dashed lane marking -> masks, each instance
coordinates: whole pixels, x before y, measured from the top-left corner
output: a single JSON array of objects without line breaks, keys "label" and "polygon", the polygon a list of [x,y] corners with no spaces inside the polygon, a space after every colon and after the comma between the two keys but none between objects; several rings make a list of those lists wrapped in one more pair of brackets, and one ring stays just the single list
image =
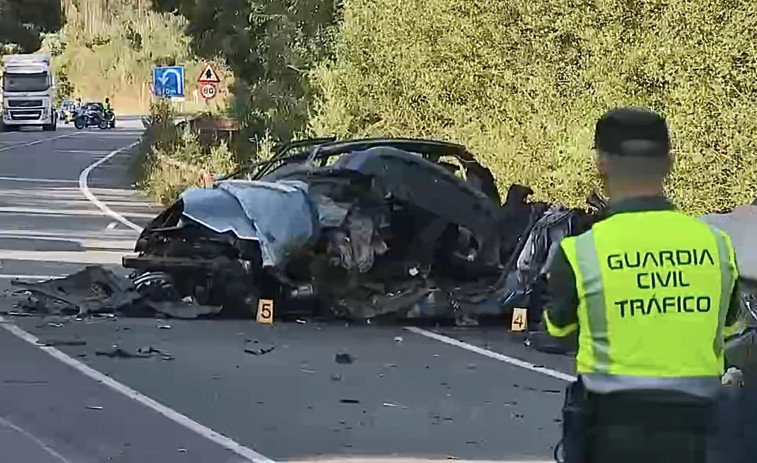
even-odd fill
[{"label": "dashed lane marking", "polygon": [[34,275],[12,274],[0,274],[0,279],[8,279],[31,280],[49,280],[62,278],[66,277],[63,275],[52,276],[48,275]]},{"label": "dashed lane marking", "polygon": [[0,176],[0,181],[15,181],[19,182],[42,183],[58,183],[73,184],[77,184],[76,180],[57,179],[43,178],[12,177]]},{"label": "dashed lane marking", "polygon": [[6,147],[0,148],[0,152],[3,152],[15,149],[36,145],[45,142],[63,138],[70,137],[76,135],[76,133],[69,133],[71,134],[66,134],[53,137],[43,138],[34,141]]}]

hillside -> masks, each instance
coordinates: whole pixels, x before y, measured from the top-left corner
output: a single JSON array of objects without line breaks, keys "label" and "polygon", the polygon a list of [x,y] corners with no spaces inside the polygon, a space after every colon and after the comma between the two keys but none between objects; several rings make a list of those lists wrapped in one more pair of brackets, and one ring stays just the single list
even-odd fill
[{"label": "hillside", "polygon": [[[145,114],[150,110],[152,69],[155,65],[182,65],[186,66],[187,89],[193,88],[193,79],[200,72],[202,64],[193,56],[189,38],[185,34],[186,21],[179,17],[154,11],[150,0],[63,0],[64,25],[60,32],[46,36],[44,40],[44,48],[52,53],[59,78],[61,97],[77,97],[100,100],[110,97],[117,111],[122,114],[127,113]],[[200,96],[189,94],[179,109],[187,111],[206,108]],[[217,98],[214,106],[224,107],[223,98]]]}]

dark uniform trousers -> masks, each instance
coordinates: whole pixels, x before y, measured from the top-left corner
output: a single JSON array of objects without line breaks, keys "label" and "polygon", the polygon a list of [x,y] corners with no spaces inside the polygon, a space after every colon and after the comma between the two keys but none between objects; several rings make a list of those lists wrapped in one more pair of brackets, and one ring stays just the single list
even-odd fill
[{"label": "dark uniform trousers", "polygon": [[715,463],[711,456],[712,440],[716,430],[716,402],[676,392],[647,391],[634,391],[605,394],[594,394],[584,390],[582,383],[569,387],[564,413],[564,444],[571,457],[566,458],[565,463]]}]

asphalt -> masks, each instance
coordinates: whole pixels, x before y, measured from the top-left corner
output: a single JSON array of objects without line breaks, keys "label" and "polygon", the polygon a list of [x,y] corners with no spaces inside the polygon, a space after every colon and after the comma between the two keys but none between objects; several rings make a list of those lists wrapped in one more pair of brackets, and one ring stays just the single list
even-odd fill
[{"label": "asphalt", "polygon": [[[551,460],[555,443],[559,440],[562,393],[574,368],[571,357],[541,354],[525,347],[521,336],[508,333],[507,327],[473,328],[429,328],[420,334],[397,326],[352,326],[306,322],[268,326],[249,321],[189,321],[142,319],[63,320],[5,316],[0,333],[0,444],[3,462],[236,462],[243,453],[256,462],[364,457],[481,460]],[[62,128],[55,132],[0,133],[0,291],[9,291],[11,278],[39,279],[62,276],[92,264],[119,270],[120,256],[131,251],[138,232],[107,215],[79,188],[82,172],[100,159],[139,140],[138,125],[107,131]],[[132,188],[134,150],[124,150],[90,172],[85,184],[98,201],[142,227],[157,209]],[[146,358],[111,358],[97,353],[112,351],[115,345],[130,353],[151,348],[161,352]],[[12,310],[12,297],[0,297],[0,311]],[[349,353],[351,364],[336,363],[337,353]]]}]

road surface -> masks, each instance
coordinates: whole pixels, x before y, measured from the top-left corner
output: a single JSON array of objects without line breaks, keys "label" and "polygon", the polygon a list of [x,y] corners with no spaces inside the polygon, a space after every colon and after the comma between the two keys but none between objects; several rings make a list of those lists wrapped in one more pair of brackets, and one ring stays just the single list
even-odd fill
[{"label": "road surface", "polygon": [[[295,324],[259,325],[252,321],[170,321],[131,319],[65,322],[62,326],[51,319],[5,317],[0,330],[0,448],[4,448],[3,462],[183,462],[292,461],[353,458],[518,461],[549,461],[559,437],[562,394],[573,368],[571,359],[527,351],[520,340],[501,329],[452,329],[430,330],[395,327]],[[10,289],[10,279],[59,277],[93,264],[119,269],[121,255],[130,252],[139,229],[154,213],[154,208],[132,188],[131,169],[138,126],[129,129],[0,133],[0,290]],[[95,353],[117,345],[130,352],[147,346],[166,351],[173,358],[109,358]],[[246,340],[275,349],[264,355],[251,355],[243,351]],[[355,359],[351,364],[337,364],[336,353],[347,352]],[[10,311],[11,298],[0,298],[1,310]],[[75,345],[39,346],[62,342]]]}]

